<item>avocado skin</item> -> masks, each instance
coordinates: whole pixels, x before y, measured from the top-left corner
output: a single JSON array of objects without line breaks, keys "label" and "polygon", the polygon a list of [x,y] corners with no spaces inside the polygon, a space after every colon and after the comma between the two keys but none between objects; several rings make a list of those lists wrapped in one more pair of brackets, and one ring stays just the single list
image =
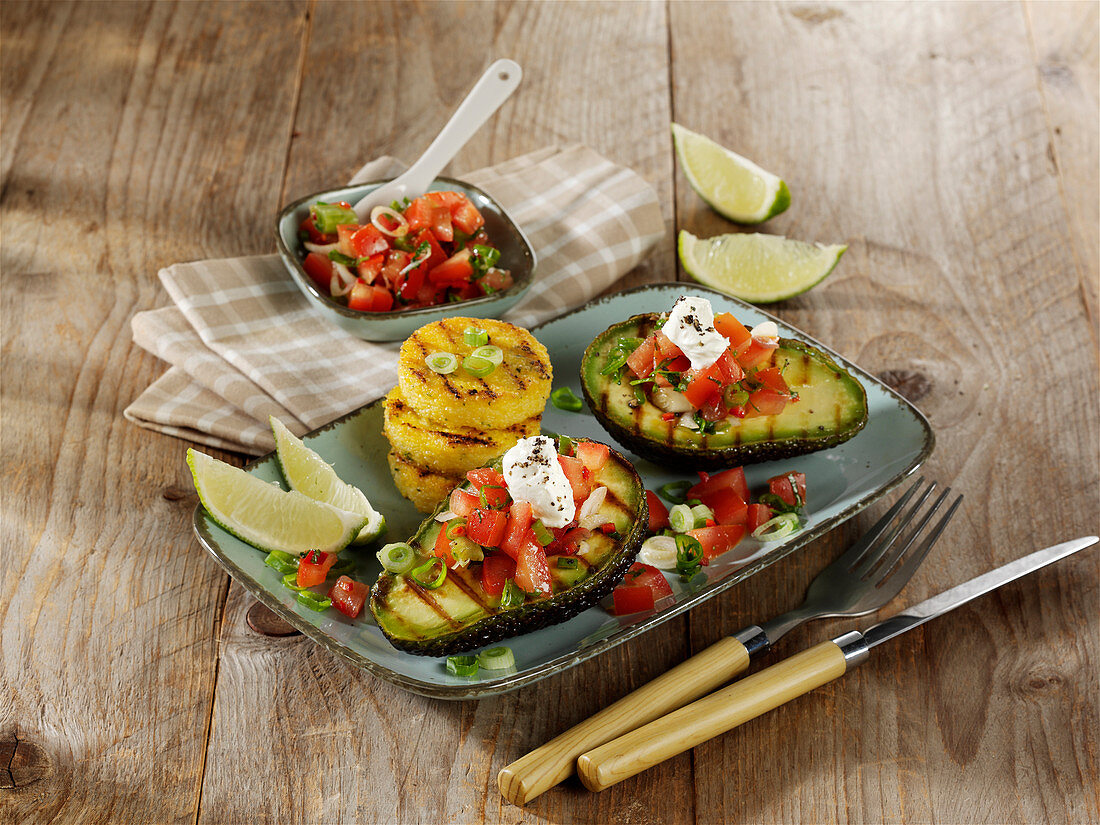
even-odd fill
[{"label": "avocado skin", "polygon": [[[656,464],[690,470],[710,470],[788,458],[836,446],[854,437],[866,424],[868,415],[866,396],[859,382],[821,350],[803,342],[792,339],[780,338],[780,348],[805,354],[834,371],[839,379],[857,389],[859,408],[853,421],[839,431],[777,440],[753,441],[732,446],[707,448],[670,443],[646,435],[644,431],[625,427],[613,419],[598,396],[599,388],[590,386],[588,367],[608,338],[642,337],[641,330],[652,327],[660,317],[653,313],[634,316],[609,328],[595,338],[582,357],[580,373],[582,391],[589,408],[600,423],[615,440],[640,456]],[[596,369],[595,379],[600,385],[613,383],[611,376],[600,376]]]},{"label": "avocado skin", "polygon": [[[648,528],[648,507],[642,481],[630,462],[620,453],[612,448],[609,459],[618,463],[632,475],[637,514],[629,532],[624,535],[612,557],[595,573],[552,597],[530,602],[499,613],[489,614],[461,630],[425,639],[410,639],[393,636],[380,620],[378,625],[387,639],[395,648],[414,655],[442,657],[474,649],[504,639],[520,635],[562,622],[595,605],[610,594],[635,561]],[[373,613],[386,609],[386,596],[397,578],[384,570],[371,590],[371,609]],[[417,539],[432,525],[436,514],[443,511],[450,501],[445,499],[423,523],[409,543],[417,546]],[[499,470],[499,460],[493,466]]]}]

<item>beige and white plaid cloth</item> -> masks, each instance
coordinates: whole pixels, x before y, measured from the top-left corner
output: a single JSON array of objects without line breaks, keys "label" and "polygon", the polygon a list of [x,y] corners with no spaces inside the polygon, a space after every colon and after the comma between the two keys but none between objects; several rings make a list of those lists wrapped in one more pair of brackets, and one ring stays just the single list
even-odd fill
[{"label": "beige and white plaid cloth", "polygon": [[[267,416],[275,415],[297,434],[308,432],[379,397],[396,383],[396,354],[400,343],[365,343],[333,324],[300,293],[277,255],[179,263],[158,273],[174,305],[136,314],[131,323],[135,342],[172,366],[123,412],[126,418],[142,426],[211,446],[257,455],[274,449]],[[586,302],[635,266],[664,233],[664,227],[655,191],[633,171],[613,163],[586,147],[547,148],[462,177],[492,195],[524,230],[536,251],[539,263],[534,284],[504,319],[522,326],[533,326]],[[357,172],[351,183],[391,177],[405,168],[397,160],[384,156]]]}]

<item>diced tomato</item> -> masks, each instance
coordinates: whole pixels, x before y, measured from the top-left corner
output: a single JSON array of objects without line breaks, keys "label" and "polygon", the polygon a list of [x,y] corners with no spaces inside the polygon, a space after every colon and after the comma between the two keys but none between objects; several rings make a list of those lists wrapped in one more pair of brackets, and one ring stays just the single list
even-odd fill
[{"label": "diced tomato", "polygon": [[503,539],[507,522],[507,516],[503,511],[478,508],[472,511],[468,517],[467,530],[467,536],[473,541],[485,547],[498,547]]},{"label": "diced tomato", "polygon": [[307,240],[311,243],[320,244],[328,244],[338,240],[334,234],[326,234],[321,232],[317,229],[312,216],[308,214],[299,225],[299,234],[305,232],[308,236]]},{"label": "diced tomato", "polygon": [[722,313],[715,316],[715,329],[729,340],[735,356],[739,355],[747,349],[752,341],[751,332],[730,313]]},{"label": "diced tomato", "polygon": [[769,360],[777,347],[765,345],[755,338],[751,338],[750,343],[746,350],[736,357],[741,366],[747,371],[753,367],[761,364]]},{"label": "diced tomato", "polygon": [[787,383],[778,367],[773,367],[756,372],[753,376],[756,381],[760,382],[763,386],[781,394],[788,395],[790,391]]},{"label": "diced tomato", "polygon": [[493,509],[499,509],[506,505],[509,499],[504,476],[491,468],[485,467],[467,471],[467,478],[480,494],[484,495],[487,507]]},{"label": "diced tomato", "polygon": [[329,294],[333,270],[332,261],[322,253],[310,252],[303,261],[303,267],[308,275],[316,282],[324,294]]},{"label": "diced tomato", "polygon": [[433,268],[429,273],[429,279],[435,283],[458,284],[471,281],[473,274],[473,266],[470,259],[471,255],[470,249],[463,249]]},{"label": "diced tomato", "polygon": [[517,567],[515,577],[516,584],[527,593],[550,594],[552,586],[552,580],[545,552],[543,548],[531,534],[520,546],[517,559]]},{"label": "diced tomato", "polygon": [[571,486],[575,505],[586,499],[591,491],[588,477],[583,463],[579,458],[559,455],[558,460]]},{"label": "diced tomato", "polygon": [[766,505],[757,503],[749,506],[746,528],[750,534],[762,524],[770,520],[773,516],[771,508]]},{"label": "diced tomato", "polygon": [[626,363],[637,378],[642,379],[647,378],[654,368],[655,338],[651,335],[639,345],[627,359]]},{"label": "diced tomato", "polygon": [[738,467],[722,471],[718,473],[701,478],[700,482],[689,489],[687,493],[687,498],[696,498],[702,500],[708,496],[724,488],[730,488],[744,501],[749,501],[749,491],[743,469]]},{"label": "diced tomato", "polygon": [[451,215],[451,219],[455,227],[465,234],[470,235],[476,232],[480,227],[484,225],[484,219],[479,210],[469,201],[464,201],[466,202],[452,208]]},{"label": "diced tomato", "polygon": [[702,406],[699,411],[705,421],[711,422],[715,422],[725,418],[727,411],[721,392],[717,395],[711,396]]},{"label": "diced tomato", "polygon": [[425,198],[429,200],[432,204],[439,205],[451,210],[468,201],[465,195],[459,192],[453,191],[433,191],[425,194]]},{"label": "diced tomato", "polygon": [[515,283],[509,271],[495,268],[489,268],[488,272],[477,281],[478,286],[483,294],[491,294],[509,289]]},{"label": "diced tomato", "polygon": [[348,303],[349,309],[372,312],[387,312],[393,307],[394,299],[393,295],[386,287],[369,285],[358,279],[349,293]]},{"label": "diced tomato", "polygon": [[301,557],[297,571],[296,582],[298,587],[311,587],[323,583],[329,571],[337,559],[336,553],[328,553],[312,549]]},{"label": "diced tomato", "polygon": [[575,445],[576,455],[588,471],[593,474],[599,471],[609,461],[610,450],[608,446],[597,442],[589,441],[577,441]]},{"label": "diced tomato", "polygon": [[746,408],[746,417],[750,417],[766,415],[773,415],[781,413],[789,401],[788,397],[771,389],[764,387],[751,393]]},{"label": "diced tomato", "polygon": [[513,501],[510,508],[504,536],[500,545],[501,549],[513,558],[518,558],[519,551],[529,532],[529,528],[533,518],[532,508],[530,502],[524,501]]},{"label": "diced tomato", "polygon": [[675,360],[681,358],[686,358],[676,344],[671,341],[663,331],[658,331],[654,335],[658,363],[667,360]]},{"label": "diced tomato", "polygon": [[449,509],[458,516],[465,518],[469,516],[472,512],[480,506],[480,499],[477,494],[463,489],[456,488],[452,491],[449,501]]},{"label": "diced tomato", "polygon": [[622,582],[613,592],[614,609],[617,616],[650,609],[655,606],[656,600],[672,595],[671,587],[660,571],[656,568],[636,561],[628,571]]},{"label": "diced tomato", "polygon": [[708,561],[729,551],[743,539],[746,532],[746,527],[743,523],[735,525],[724,525],[710,526],[689,531],[687,533],[698,541],[703,549],[704,559]]},{"label": "diced tomato", "polygon": [[806,481],[805,474],[801,472],[789,472],[768,479],[769,489],[771,493],[777,496],[790,506],[796,506],[806,503]]},{"label": "diced tomato", "polygon": [[370,589],[366,584],[354,580],[345,575],[341,575],[328,593],[334,607],[349,617],[354,619],[360,614]]},{"label": "diced tomato", "polygon": [[552,544],[556,553],[569,556],[576,555],[580,549],[580,543],[590,538],[593,534],[593,530],[577,526],[566,530],[561,537]]},{"label": "diced tomato", "polygon": [[406,209],[404,215],[409,225],[409,233],[418,232],[423,229],[431,228],[435,206],[426,196],[415,198]]},{"label": "diced tomato", "polygon": [[732,487],[723,487],[701,497],[700,501],[713,511],[718,525],[744,524],[747,517],[747,504]]},{"label": "diced tomato", "polygon": [[718,369],[716,365],[712,365],[694,375],[683,393],[687,400],[697,409],[703,407],[712,397],[721,395],[722,385],[721,379],[718,374]]},{"label": "diced tomato", "polygon": [[655,600],[653,592],[650,588],[636,585],[619,585],[613,590],[614,615],[625,615],[655,609]]},{"label": "diced tomato", "polygon": [[431,229],[436,238],[442,242],[451,243],[454,238],[454,232],[450,210],[444,207],[439,207],[433,210],[433,217]]},{"label": "diced tomato", "polygon": [[357,274],[364,282],[370,284],[374,282],[381,273],[385,260],[385,254],[379,253],[361,261],[357,266]]},{"label": "diced tomato", "polygon": [[719,358],[715,364],[717,377],[722,381],[723,385],[728,385],[740,381],[744,376],[744,371],[740,366],[731,350],[727,349]]},{"label": "diced tomato", "polygon": [[440,528],[433,546],[433,554],[443,559],[449,565],[453,564],[455,560],[452,554],[451,542],[451,538],[448,534],[448,528],[454,520],[439,524]]},{"label": "diced tomato", "polygon": [[516,574],[516,562],[506,554],[493,552],[486,555],[482,563],[481,574],[481,582],[483,590],[492,597],[500,596],[508,579],[514,579]]},{"label": "diced tomato", "polygon": [[648,530],[651,534],[655,534],[669,526],[669,513],[667,508],[655,492],[645,490],[648,507],[649,518],[648,525]]},{"label": "diced tomato", "polygon": [[[353,232],[348,240],[347,244],[351,251],[344,253],[356,257],[368,257],[384,253],[389,250],[390,244],[386,236],[381,233],[372,223],[361,226],[353,227]],[[341,236],[341,243],[343,246],[343,236]],[[344,228],[338,226],[338,231]]]},{"label": "diced tomato", "polygon": [[396,287],[401,271],[408,265],[411,260],[411,256],[407,253],[400,250],[393,249],[386,253],[384,263],[381,274],[387,285],[392,289]]}]

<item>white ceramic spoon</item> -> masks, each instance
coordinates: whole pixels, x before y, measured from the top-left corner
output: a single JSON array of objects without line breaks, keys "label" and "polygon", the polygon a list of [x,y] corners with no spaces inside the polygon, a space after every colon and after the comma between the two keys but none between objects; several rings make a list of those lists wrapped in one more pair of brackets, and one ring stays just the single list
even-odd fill
[{"label": "white ceramic spoon", "polygon": [[521,66],[510,59],[500,59],[491,64],[471,90],[439,134],[422,155],[404,174],[368,194],[353,206],[361,224],[369,222],[372,209],[376,206],[389,204],[406,196],[412,198],[423,194],[431,183],[454,156],[507,99],[518,86],[522,77]]}]

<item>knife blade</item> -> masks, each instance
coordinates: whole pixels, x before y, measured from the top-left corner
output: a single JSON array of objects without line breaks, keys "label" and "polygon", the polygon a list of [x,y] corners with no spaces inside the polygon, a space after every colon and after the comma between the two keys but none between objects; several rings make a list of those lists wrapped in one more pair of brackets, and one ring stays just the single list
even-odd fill
[{"label": "knife blade", "polygon": [[576,770],[587,789],[600,791],[706,741],[837,678],[867,659],[869,650],[1008,583],[1099,542],[1098,536],[1087,536],[1051,546],[992,570],[910,607],[862,632],[852,631],[819,644],[578,756]]}]

